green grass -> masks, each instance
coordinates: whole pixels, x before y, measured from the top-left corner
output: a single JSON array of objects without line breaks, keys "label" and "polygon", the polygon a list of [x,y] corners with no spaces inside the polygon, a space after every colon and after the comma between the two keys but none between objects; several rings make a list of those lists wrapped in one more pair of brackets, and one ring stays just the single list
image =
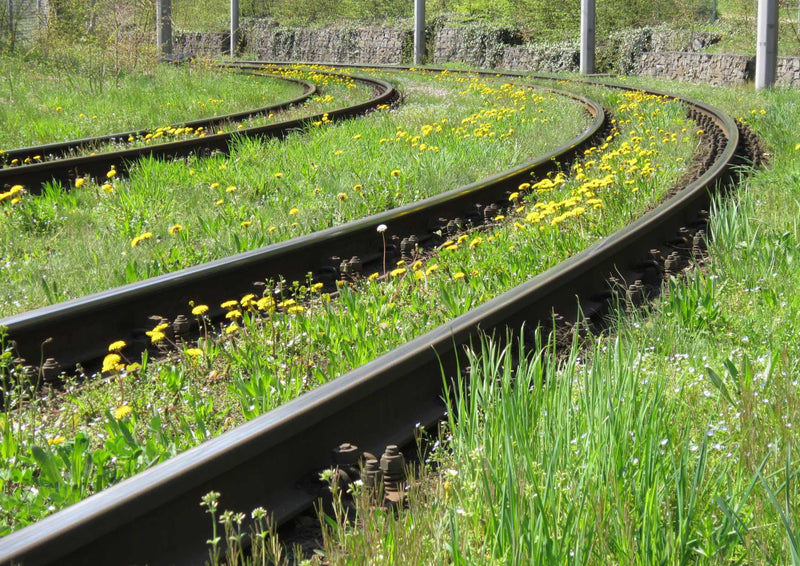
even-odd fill
[{"label": "green grass", "polygon": [[9,149],[138,129],[150,129],[212,116],[258,108],[296,97],[302,92],[303,87],[272,78],[237,74],[201,64],[191,64],[180,67],[163,65],[151,73],[135,73],[123,75],[118,85],[108,80],[98,86],[77,73],[70,72],[56,65],[14,56],[0,57],[0,149]]},{"label": "green grass", "polygon": [[[556,97],[527,92],[518,87],[501,89],[491,81],[465,81],[445,73],[395,78],[408,93],[407,102],[393,111],[387,108],[359,120],[339,124],[317,123],[305,132],[293,133],[283,140],[236,139],[229,155],[167,163],[144,159],[131,168],[130,179],[93,181],[68,191],[50,185],[40,197],[26,197],[14,205],[4,206],[0,219],[0,252],[7,274],[0,283],[0,317],[176,270],[315,231],[411,202],[473,181],[551,150],[589,124],[581,105]],[[358,89],[345,88],[325,104],[346,105],[359,98]]]},{"label": "green grass", "polygon": [[[229,319],[219,337],[210,332],[194,347],[175,353],[159,363],[144,359],[141,367],[126,359],[124,345],[112,346],[119,354],[108,355],[104,380],[65,379],[65,392],[43,391],[33,394],[21,383],[6,395],[8,419],[3,427],[6,460],[15,464],[7,469],[3,509],[14,509],[3,520],[11,531],[47,513],[47,508],[66,505],[270,409],[377,356],[503,292],[628,222],[658,201],[684,170],[698,139],[680,104],[652,97],[593,89],[593,94],[615,109],[619,129],[603,144],[586,152],[586,161],[573,169],[574,180],[562,175],[532,181],[510,197],[509,210],[486,229],[443,243],[436,255],[402,265],[388,266],[387,282],[380,284],[371,275],[351,286],[343,282],[334,301],[311,282],[286,283],[295,296],[231,297]],[[16,372],[9,349],[4,366],[7,383],[12,386]],[[472,82],[493,99],[508,88]],[[203,331],[211,330],[198,305],[195,317]],[[150,334],[156,343],[167,343],[156,327]]]}]

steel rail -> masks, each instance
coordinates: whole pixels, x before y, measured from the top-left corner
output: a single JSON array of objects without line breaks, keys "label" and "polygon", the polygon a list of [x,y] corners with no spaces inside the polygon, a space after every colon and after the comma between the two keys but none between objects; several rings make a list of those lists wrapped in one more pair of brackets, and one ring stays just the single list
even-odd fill
[{"label": "steel rail", "polygon": [[507,203],[507,195],[532,176],[541,177],[582,152],[605,125],[605,113],[600,105],[586,98],[559,91],[552,91],[571,97],[585,106],[594,117],[589,127],[562,146],[538,158],[484,179],[405,206],[293,239],[98,293],[0,319],[0,326],[6,327],[8,337],[15,342],[17,354],[30,365],[39,366],[49,357],[66,369],[78,364],[86,365],[105,356],[109,340],[124,340],[128,345],[126,350],[133,356],[144,350],[150,341],[145,332],[154,326],[150,317],[156,315],[172,321],[188,313],[190,301],[211,306],[209,317],[222,316],[221,302],[253,291],[253,284],[281,277],[287,281],[304,281],[310,272],[316,280],[333,282],[338,276],[338,263],[331,258],[377,258],[383,254],[382,240],[374,228],[385,223],[392,234],[402,236],[415,235],[422,238],[441,227],[438,219],[470,218],[478,215],[476,204]]},{"label": "steel rail", "polygon": [[283,406],[20,531],[0,540],[0,564],[93,564],[115,562],[162,564],[194,564],[205,560],[208,519],[198,501],[209,490],[221,491],[223,508],[245,510],[261,504],[273,512],[280,523],[299,511],[312,497],[298,485],[298,479],[330,465],[330,450],[346,440],[373,452],[387,444],[410,439],[417,423],[429,423],[442,414],[442,375],[457,376],[464,346],[478,339],[481,332],[500,333],[507,328],[548,322],[554,310],[571,318],[578,310],[594,311],[603,300],[610,275],[628,281],[646,278],[648,251],[673,239],[681,227],[690,225],[709,203],[714,186],[729,180],[739,144],[739,133],[732,118],[701,102],[681,98],[704,123],[707,133],[714,129],[721,136],[718,156],[697,180],[647,214],[589,248],[514,289],[367,364]]},{"label": "steel rail", "polygon": [[[120,175],[126,173],[128,164],[145,157],[172,159],[202,152],[207,153],[218,151],[227,152],[231,142],[236,137],[284,138],[291,131],[303,129],[309,122],[321,120],[324,114],[332,121],[355,117],[384,104],[389,104],[396,98],[397,92],[392,85],[381,80],[347,74],[347,78],[367,85],[375,89],[375,95],[365,102],[332,110],[326,113],[321,113],[267,125],[246,128],[230,133],[219,133],[194,138],[83,156],[67,157],[20,166],[0,169],[0,187],[20,184],[33,194],[41,193],[43,184],[49,181],[57,181],[68,187],[80,176],[89,176],[103,178],[113,165]],[[34,154],[46,154],[42,148],[47,146],[39,146]],[[69,143],[83,144],[84,140],[77,140]],[[19,151],[31,151],[31,147]],[[327,71],[320,74],[335,74]]]}]

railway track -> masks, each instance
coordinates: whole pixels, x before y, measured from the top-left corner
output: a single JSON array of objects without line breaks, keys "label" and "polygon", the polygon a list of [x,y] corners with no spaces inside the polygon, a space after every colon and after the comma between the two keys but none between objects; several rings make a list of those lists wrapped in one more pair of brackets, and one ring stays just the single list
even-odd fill
[{"label": "railway track", "polygon": [[[106,346],[110,338],[124,340],[131,354],[136,355],[149,346],[150,338],[145,334],[153,325],[151,315],[172,322],[176,333],[180,333],[190,301],[211,306],[208,317],[220,321],[226,312],[218,305],[233,296],[255,291],[254,285],[268,280],[305,281],[308,274],[335,290],[335,283],[357,258],[362,270],[377,265],[383,257],[383,246],[375,231],[376,225],[386,224],[398,239],[387,246],[388,259],[400,256],[402,239],[413,236],[421,248],[435,243],[434,232],[458,226],[475,225],[484,221],[484,214],[497,215],[495,203],[508,204],[507,195],[532,176],[543,177],[578,156],[607,125],[603,107],[588,99],[570,94],[595,118],[586,130],[553,152],[478,182],[399,208],[308,235],[136,283],[0,319],[0,326],[6,327],[10,339],[15,341],[18,356],[46,381],[57,377],[62,369],[72,369],[77,363],[89,369],[107,354]],[[82,333],[74,333],[73,328],[82,328]],[[375,98],[382,104],[385,96]],[[342,267],[342,260],[352,263]]]},{"label": "railway track", "polygon": [[[259,504],[273,512],[279,524],[309,505],[314,496],[302,487],[302,479],[330,464],[330,451],[344,441],[374,452],[410,440],[417,424],[434,422],[444,412],[441,400],[442,375],[457,376],[463,346],[477,339],[481,332],[498,333],[523,325],[549,324],[555,311],[567,322],[575,320],[579,310],[590,317],[602,314],[611,295],[608,284],[610,277],[625,285],[624,292],[633,302],[644,286],[659,281],[666,266],[655,260],[651,250],[659,250],[658,257],[691,250],[693,237],[704,226],[703,210],[707,210],[713,189],[734,179],[746,145],[733,119],[700,101],[680,98],[704,132],[704,142],[711,150],[696,178],[659,206],[626,227],[526,283],[383,356],[283,406],[206,443],[3,539],[0,543],[0,564],[95,564],[122,559],[131,563],[166,564],[196,564],[207,558],[204,536],[208,520],[198,502],[209,490],[223,492],[226,508],[249,509]],[[438,207],[433,218],[465,218],[475,213],[474,202],[457,199],[470,194],[483,204],[515,187],[523,173],[518,169],[426,201],[272,247],[293,270],[301,251],[323,237],[338,247],[321,247],[345,257],[358,247],[363,229],[373,232],[377,224],[390,222],[398,234],[423,234],[428,225],[421,220],[403,221],[429,206]],[[153,285],[162,285],[165,291],[179,293],[182,284],[167,276],[156,282],[143,282],[141,292]],[[237,258],[246,279],[253,278],[254,252]],[[190,270],[192,277],[213,277],[212,271],[224,261]],[[122,289],[95,296],[94,301],[120,300]],[[91,310],[91,301],[73,301],[76,314]],[[526,167],[552,167],[551,155]],[[317,268],[319,276],[335,268],[330,260]],[[57,308],[43,309],[53,318],[66,315]],[[602,110],[598,108],[594,134],[602,127]],[[16,329],[25,327],[21,318]]]},{"label": "railway track", "polygon": [[[216,133],[190,139],[168,142],[99,153],[95,155],[73,156],[75,152],[86,151],[109,143],[126,142],[129,137],[136,138],[146,134],[146,130],[140,130],[50,144],[42,146],[5,150],[4,156],[6,160],[18,159],[22,164],[37,157],[45,160],[0,169],[0,187],[6,186],[21,185],[33,194],[39,194],[45,182],[56,181],[66,187],[71,186],[78,177],[86,176],[103,178],[112,167],[121,175],[126,173],[129,164],[142,158],[173,159],[194,154],[208,154],[215,151],[226,152],[234,136],[243,137],[282,138],[292,131],[301,129],[311,121],[323,119],[321,114],[266,125],[241,129],[233,133]],[[366,102],[339,108],[326,113],[328,120],[334,121],[358,116],[381,105],[392,103],[398,94],[392,85],[381,80],[347,75],[347,78],[373,88],[375,94]],[[284,80],[302,85],[304,89],[303,94],[291,100],[261,108],[182,124],[182,127],[208,128],[286,109],[304,102],[319,91],[311,82],[285,78]],[[244,66],[242,70],[250,72],[259,72],[257,68]]]}]

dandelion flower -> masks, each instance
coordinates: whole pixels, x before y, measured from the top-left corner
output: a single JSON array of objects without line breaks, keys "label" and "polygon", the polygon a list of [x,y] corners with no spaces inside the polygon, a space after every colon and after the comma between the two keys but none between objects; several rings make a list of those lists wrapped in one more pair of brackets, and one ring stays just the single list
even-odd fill
[{"label": "dandelion flower", "polygon": [[353,190],[357,192],[362,190],[363,189],[363,185],[361,184],[357,184],[353,186]]},{"label": "dandelion flower", "polygon": [[52,446],[53,445],[59,445],[63,443],[66,439],[64,435],[59,435],[54,437],[47,440],[48,445]]},{"label": "dandelion flower", "polygon": [[209,308],[207,305],[202,304],[194,307],[191,311],[193,315],[197,316],[201,316],[208,312]]},{"label": "dandelion flower", "polygon": [[79,188],[83,186],[85,183],[85,178],[80,177],[82,178],[77,178],[74,183],[75,188]]},{"label": "dandelion flower", "polygon": [[110,179],[116,176],[117,174],[117,170],[116,172],[115,166],[112,165],[110,170],[106,173],[106,177]]},{"label": "dandelion flower", "polygon": [[237,187],[232,185],[226,188],[226,192],[229,193],[235,192],[237,189]]},{"label": "dandelion flower", "polygon": [[348,196],[347,194],[343,192],[339,192],[337,195],[337,199],[342,202],[344,202],[348,200]]},{"label": "dandelion flower", "polygon": [[211,182],[210,188],[212,189],[216,189],[220,187],[220,183],[216,182],[212,183]]},{"label": "dandelion flower", "polygon": [[225,318],[227,319],[231,319],[239,318],[243,317],[241,311],[237,310],[232,310],[227,313],[226,312]]},{"label": "dandelion flower", "polygon": [[296,306],[289,307],[286,311],[290,314],[297,314],[301,313],[305,311],[305,307],[298,305],[294,305]]},{"label": "dandelion flower", "polygon": [[455,280],[459,280],[462,279],[466,277],[465,273],[461,272],[457,272],[453,275],[453,279]]},{"label": "dandelion flower", "polygon": [[398,177],[401,173],[402,172],[398,169],[395,169],[391,171],[390,174],[392,177]]},{"label": "dandelion flower", "polygon": [[120,364],[121,360],[121,356],[115,353],[110,353],[104,357],[101,372],[105,373],[119,369]]},{"label": "dandelion flower", "polygon": [[292,207],[289,211],[289,215],[295,215],[299,213],[299,209],[296,207]]},{"label": "dandelion flower", "polygon": [[225,333],[229,335],[234,333],[240,329],[240,326],[235,322],[234,322],[225,328]]},{"label": "dandelion flower", "polygon": [[118,407],[114,410],[114,417],[118,420],[122,419],[126,417],[132,413],[132,409],[129,405],[125,404]]},{"label": "dandelion flower", "polygon": [[406,270],[404,267],[400,267],[395,269],[390,272],[391,277],[396,277],[406,272]]},{"label": "dandelion flower", "polygon": [[279,179],[283,177],[283,173],[281,172],[277,172],[274,174],[274,178]]},{"label": "dandelion flower", "polygon": [[387,226],[384,224],[379,224],[376,229],[378,233],[383,233],[387,230]]},{"label": "dandelion flower", "polygon": [[173,235],[182,231],[183,230],[183,226],[179,224],[175,224],[168,229],[168,232]]},{"label": "dandelion flower", "polygon": [[223,302],[221,305],[222,308],[227,309],[231,309],[237,307],[239,303],[238,302],[237,300],[230,300]]},{"label": "dandelion flower", "polygon": [[113,186],[109,183],[104,183],[101,187],[102,190],[109,194],[114,192],[114,190]]},{"label": "dandelion flower", "polygon": [[242,221],[241,224],[242,227],[247,227],[251,225],[252,223],[252,221]]},{"label": "dandelion flower", "polygon": [[156,329],[146,332],[146,335],[151,338],[152,343],[157,343],[165,339],[166,336],[162,329]]},{"label": "dandelion flower", "polygon": [[379,276],[379,272],[375,272],[368,276],[368,280],[371,281],[377,280]]},{"label": "dandelion flower", "polygon": [[185,351],[186,355],[187,355],[193,358],[199,357],[203,355],[203,350],[195,347],[196,348],[189,348]]},{"label": "dandelion flower", "polygon": [[118,352],[122,350],[122,349],[126,347],[126,342],[121,340],[119,340],[112,342],[108,347],[108,351],[113,353],[114,352]]}]

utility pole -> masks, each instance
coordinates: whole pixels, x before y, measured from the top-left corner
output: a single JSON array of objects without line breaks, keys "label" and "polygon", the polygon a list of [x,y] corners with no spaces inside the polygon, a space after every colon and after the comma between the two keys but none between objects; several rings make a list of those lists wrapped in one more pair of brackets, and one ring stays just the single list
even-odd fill
[{"label": "utility pole", "polygon": [[157,14],[156,23],[157,30],[156,31],[157,47],[163,56],[169,56],[173,54],[172,33],[172,23],[171,0],[156,0],[156,10]]},{"label": "utility pole", "polygon": [[596,19],[595,0],[581,0],[581,13],[580,34],[581,38],[580,51],[580,74],[585,75],[594,73],[595,61],[595,25]]},{"label": "utility pole", "polygon": [[759,0],[758,7],[757,42],[755,81],[755,89],[761,89],[768,88],[774,84],[776,78],[777,64],[778,7],[777,0]]},{"label": "utility pole", "polygon": [[414,37],[414,65],[422,65],[425,55],[425,0],[415,0],[415,7],[414,14],[415,18]]},{"label": "utility pole", "polygon": [[237,54],[239,46],[240,29],[240,25],[239,21],[240,15],[239,0],[231,0],[230,5],[230,56],[233,57]]}]

